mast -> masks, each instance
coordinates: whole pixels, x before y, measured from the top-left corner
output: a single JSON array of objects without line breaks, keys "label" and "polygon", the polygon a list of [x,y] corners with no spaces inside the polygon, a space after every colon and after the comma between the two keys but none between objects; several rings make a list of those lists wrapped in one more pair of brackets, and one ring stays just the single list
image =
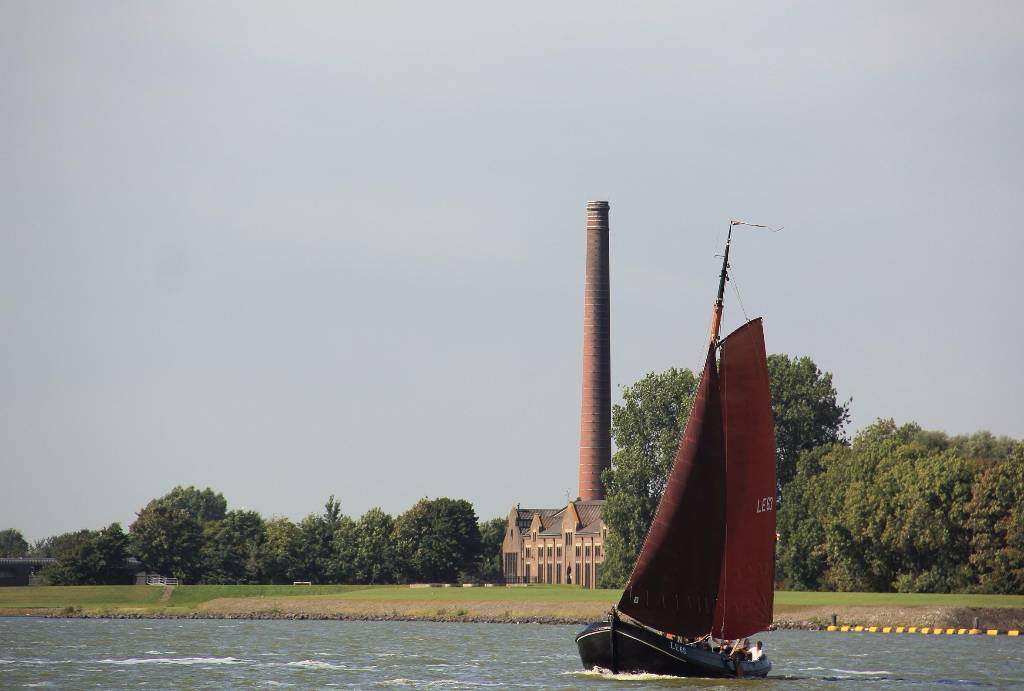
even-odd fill
[{"label": "mast", "polygon": [[[749,322],[725,339],[719,340],[733,226],[770,227],[732,219],[729,227],[705,363],[685,428],[657,510],[616,609],[650,628],[689,637],[760,626],[749,631],[763,630],[771,620],[774,543],[774,442],[766,361],[760,319]],[[721,343],[722,370],[728,378],[728,387],[720,377],[716,349]],[[739,529],[727,532],[727,515],[731,509],[735,514],[731,522]],[[747,546],[748,538],[757,541],[757,548],[766,550],[767,560],[761,552]],[[735,610],[751,610],[751,615],[734,615]],[[742,529],[749,522],[757,530]],[[730,547],[735,554],[726,561]]]},{"label": "mast", "polygon": [[713,311],[710,335],[710,345],[714,346],[717,345],[720,329],[723,311],[724,296],[725,286],[728,279],[728,270],[729,266],[728,261],[731,242],[731,232],[733,225],[737,225],[737,221],[730,221],[725,249],[724,253],[719,285],[716,300],[713,307]]}]

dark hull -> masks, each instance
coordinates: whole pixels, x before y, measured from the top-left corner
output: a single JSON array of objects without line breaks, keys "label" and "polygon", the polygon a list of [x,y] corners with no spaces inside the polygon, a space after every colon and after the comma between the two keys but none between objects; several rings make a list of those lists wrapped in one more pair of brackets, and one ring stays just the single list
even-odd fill
[{"label": "dark hull", "polygon": [[765,677],[771,669],[771,662],[766,658],[756,661],[738,661],[703,648],[677,643],[646,629],[623,620],[617,620],[614,625],[614,640],[611,623],[606,621],[592,623],[575,638],[585,669],[601,668],[616,672],[643,672],[664,675],[695,677]]}]

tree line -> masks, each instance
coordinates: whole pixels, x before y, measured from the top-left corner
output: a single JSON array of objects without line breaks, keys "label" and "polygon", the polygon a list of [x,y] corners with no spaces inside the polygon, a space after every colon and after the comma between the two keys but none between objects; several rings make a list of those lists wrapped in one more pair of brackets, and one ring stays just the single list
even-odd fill
[{"label": "tree line", "polygon": [[[983,432],[958,437],[924,429],[914,423],[898,426],[891,420],[879,420],[849,440],[846,433],[852,400],[841,401],[829,373],[821,371],[810,358],[773,354],[767,358],[777,446],[778,515],[777,586],[789,589],[860,591],[1024,593],[1024,442]],[[617,450],[603,478],[608,496],[604,516],[610,529],[600,584],[620,588],[628,577],[649,528],[664,488],[698,384],[698,376],[686,368],[649,374],[623,391],[623,403],[613,406],[612,431]]]},{"label": "tree line", "polygon": [[[283,517],[263,518],[257,511],[229,510],[224,496],[210,488],[177,487],[143,507],[126,533],[117,522],[100,530],[81,530],[44,539],[30,546],[17,529],[0,530],[0,555],[54,557],[58,560],[44,568],[41,574],[45,582],[61,585],[132,583],[136,572],[140,570],[177,578],[184,583],[227,584],[274,584],[295,582],[381,584],[419,582],[493,582],[501,579],[500,551],[506,522],[502,517],[478,522],[473,506],[466,500],[445,498],[423,499],[396,518],[376,507],[356,519],[343,514],[339,503],[331,495],[321,512],[312,513],[296,523]],[[139,563],[128,563],[131,556]]]},{"label": "tree line", "polygon": [[[1024,593],[1024,442],[983,432],[956,436],[880,419],[850,439],[846,433],[852,401],[839,398],[830,373],[821,371],[810,358],[774,354],[767,358],[777,445],[778,515],[777,586],[790,589],[864,591]],[[497,581],[501,579],[501,544],[506,523],[502,517],[479,523],[470,502],[447,498],[423,499],[397,518],[373,508],[357,519],[345,516],[332,496],[321,511],[296,522],[243,510],[228,511],[224,496],[208,488],[180,487],[144,506],[126,534],[119,525],[58,535],[29,546],[17,530],[0,531],[0,555],[58,557],[43,575],[52,583],[118,583],[132,579],[125,558],[135,556],[143,568],[191,583],[375,583]],[[698,376],[686,368],[649,374],[623,390],[623,401],[613,407],[612,432],[617,449],[603,479],[607,495],[604,518],[609,527],[600,585],[620,588],[628,577],[658,505],[698,384]]]}]

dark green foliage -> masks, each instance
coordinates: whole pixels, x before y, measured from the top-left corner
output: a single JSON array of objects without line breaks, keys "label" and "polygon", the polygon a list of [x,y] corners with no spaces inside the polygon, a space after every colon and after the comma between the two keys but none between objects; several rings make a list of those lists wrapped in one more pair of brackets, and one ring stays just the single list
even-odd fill
[{"label": "dark green foliage", "polygon": [[196,583],[200,578],[202,570],[202,529],[194,514],[184,509],[176,508],[154,501],[142,510],[130,528],[132,551],[143,564],[146,570],[179,579],[184,583]]},{"label": "dark green foliage", "polygon": [[65,533],[41,539],[35,542],[29,550],[27,556],[41,558],[56,558],[58,554],[63,552],[71,548],[72,544],[80,538],[81,534],[88,531],[81,530],[81,531]]},{"label": "dark green foliage", "polygon": [[850,447],[837,444],[802,454],[779,511],[778,575],[786,587],[805,589],[923,592],[961,592],[967,590],[1010,593],[1024,591],[1024,532],[1018,528],[1024,502],[1024,449],[1020,443],[995,439],[986,433],[951,438],[941,432],[925,431],[913,423],[897,427],[892,420],[881,420],[859,433]]},{"label": "dark green foliage", "polygon": [[203,527],[202,566],[204,583],[217,584],[255,584],[261,582],[260,549],[266,537],[265,525],[260,515],[252,511],[232,511],[225,514],[224,519],[207,522]]},{"label": "dark green foliage", "polygon": [[474,580],[480,582],[500,582],[502,578],[502,546],[507,525],[507,518],[498,517],[478,523],[481,537],[481,548],[480,553],[470,577]]},{"label": "dark green foliage", "polygon": [[809,357],[792,358],[783,354],[772,354],[767,361],[775,427],[777,454],[777,484],[784,489],[796,473],[796,462],[800,453],[826,444],[845,441],[844,431],[849,419],[850,399],[841,405],[837,403],[837,393],[832,383],[832,373],[822,372]]},{"label": "dark green foliage", "polygon": [[227,503],[223,495],[215,492],[210,488],[200,490],[193,486],[185,487],[177,486],[167,494],[151,501],[149,505],[159,505],[164,507],[184,510],[200,524],[224,519],[227,508]]},{"label": "dark green foliage", "polygon": [[117,522],[99,531],[85,530],[67,534],[55,542],[58,546],[54,555],[58,561],[45,567],[42,574],[46,581],[55,585],[113,585],[131,582],[132,574],[126,562],[128,539]]},{"label": "dark green foliage", "polygon": [[359,550],[359,537],[355,521],[347,516],[340,516],[335,526],[331,543],[332,553],[327,563],[327,583],[352,583],[357,581],[356,560]]},{"label": "dark green foliage", "polygon": [[363,584],[388,584],[396,582],[402,570],[401,557],[393,542],[394,520],[391,516],[379,508],[373,508],[366,512],[354,526],[355,547],[352,559],[352,571],[351,582]]},{"label": "dark green foliage", "polygon": [[331,494],[322,514],[309,514],[299,523],[298,550],[296,565],[293,570],[296,580],[309,581],[316,584],[338,582],[340,575],[338,561],[336,557],[335,533],[342,524],[343,517],[341,513],[340,505]]},{"label": "dark green foliage", "polygon": [[263,582],[273,584],[288,584],[298,580],[306,580],[300,575],[301,532],[295,524],[286,518],[274,518],[265,523],[265,538],[259,549],[259,561]]},{"label": "dark green foliage", "polygon": [[633,385],[623,389],[623,403],[612,408],[612,432],[618,449],[613,458],[612,468],[606,471],[602,478],[606,488],[607,501],[603,516],[610,529],[606,545],[606,556],[600,572],[601,585],[605,587],[620,587],[628,576],[648,530],[664,488],[696,391],[698,379],[692,371],[673,369],[657,374],[651,373]]},{"label": "dark green foliage", "polygon": [[442,498],[432,500],[424,498],[396,519],[394,532],[396,548],[406,557],[403,567],[402,579],[406,581],[437,582],[455,582],[461,572],[468,570],[480,553],[481,537],[474,509],[468,501]]},{"label": "dark green foliage", "polygon": [[[139,559],[144,570],[178,578],[182,583],[231,584],[286,584],[294,582],[386,584],[412,580],[500,579],[500,547],[504,529],[503,518],[478,524],[472,505],[463,499],[423,499],[397,520],[378,508],[370,509],[357,521],[342,514],[340,505],[332,494],[321,513],[311,514],[297,524],[283,517],[265,521],[256,511],[226,511],[224,496],[208,488],[177,487],[168,494],[149,502],[139,513],[127,537],[116,523],[105,530],[68,533],[38,541],[29,551],[30,555],[60,557],[60,562],[46,571],[51,583],[123,583],[135,576],[125,561],[129,551]],[[15,550],[28,547],[17,531],[3,531]],[[481,550],[481,527],[487,536],[487,553]]]},{"label": "dark green foliage", "polygon": [[29,546],[27,542],[20,531],[16,529],[8,529],[0,531],[0,557],[23,557],[27,554]]},{"label": "dark green foliage", "polygon": [[977,577],[976,591],[992,593],[1024,593],[1024,443],[1017,443],[1003,461],[990,465],[984,470],[975,486],[974,495],[967,507],[967,526],[970,532],[972,551],[970,565]]}]

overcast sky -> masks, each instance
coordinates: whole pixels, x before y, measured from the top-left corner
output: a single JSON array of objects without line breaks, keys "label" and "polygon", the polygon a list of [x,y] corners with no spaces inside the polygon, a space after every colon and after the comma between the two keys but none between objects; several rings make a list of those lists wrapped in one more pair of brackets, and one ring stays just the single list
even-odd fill
[{"label": "overcast sky", "polygon": [[[555,506],[577,492],[585,209],[590,198],[611,202],[612,385],[627,385],[649,371],[700,366],[725,230],[730,217],[786,226],[779,234],[743,231],[733,243],[736,284],[748,315],[764,315],[768,351],[811,356],[852,403],[852,433],[882,416],[958,434],[980,430],[1024,438],[1021,199],[1024,182],[1024,4],[1018,2],[528,3],[240,3],[26,2],[0,3],[0,528],[18,527],[30,538],[121,521],[178,483],[214,487],[231,506],[300,519],[334,494],[352,516],[376,505],[397,514],[423,496],[467,497],[483,518],[505,514],[513,504]],[[736,294],[727,294],[726,328],[744,320]]]}]

